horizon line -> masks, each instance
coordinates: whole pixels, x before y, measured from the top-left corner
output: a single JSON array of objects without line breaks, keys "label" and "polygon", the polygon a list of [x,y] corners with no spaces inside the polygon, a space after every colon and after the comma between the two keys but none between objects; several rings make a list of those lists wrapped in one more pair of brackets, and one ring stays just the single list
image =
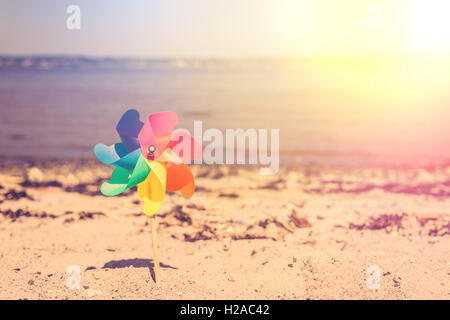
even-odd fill
[{"label": "horizon line", "polygon": [[416,53],[406,52],[404,53],[364,53],[342,54],[317,54],[313,55],[279,56],[198,56],[141,56],[125,55],[121,56],[117,55],[78,54],[51,53],[37,54],[24,54],[20,53],[16,54],[6,53],[7,54],[0,53],[0,58],[54,58],[63,57],[97,59],[126,60],[136,59],[137,60],[285,60],[308,59],[333,58],[384,58],[388,57],[392,58],[408,56],[450,56],[450,52],[438,52],[432,53],[428,52],[424,53]]}]

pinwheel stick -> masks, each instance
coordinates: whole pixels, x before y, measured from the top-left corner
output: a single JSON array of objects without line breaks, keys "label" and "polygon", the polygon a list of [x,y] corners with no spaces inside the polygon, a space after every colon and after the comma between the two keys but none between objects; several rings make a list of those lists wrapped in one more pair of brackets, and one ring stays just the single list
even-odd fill
[{"label": "pinwheel stick", "polygon": [[158,252],[157,233],[157,224],[156,215],[152,215],[150,218],[151,225],[152,231],[152,236],[153,254],[154,270],[156,283],[160,283],[160,265]]}]

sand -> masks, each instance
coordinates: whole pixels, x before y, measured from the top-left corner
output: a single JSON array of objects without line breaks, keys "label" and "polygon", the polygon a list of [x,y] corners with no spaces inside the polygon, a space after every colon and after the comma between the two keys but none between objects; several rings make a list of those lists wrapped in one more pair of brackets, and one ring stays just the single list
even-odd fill
[{"label": "sand", "polygon": [[[280,169],[276,176],[261,176],[257,168],[218,167],[193,166],[198,190],[190,200],[175,193],[168,193],[165,202],[158,215],[158,229],[162,282],[157,285],[154,281],[150,225],[148,217],[142,214],[142,203],[134,189],[123,196],[108,198],[99,194],[100,183],[108,178],[111,170],[95,161],[22,161],[3,159],[0,164],[0,299],[450,299],[450,168],[419,169],[403,168],[356,168],[350,169],[312,166]],[[78,271],[79,287],[75,285]],[[376,279],[379,270],[379,288]]]}]

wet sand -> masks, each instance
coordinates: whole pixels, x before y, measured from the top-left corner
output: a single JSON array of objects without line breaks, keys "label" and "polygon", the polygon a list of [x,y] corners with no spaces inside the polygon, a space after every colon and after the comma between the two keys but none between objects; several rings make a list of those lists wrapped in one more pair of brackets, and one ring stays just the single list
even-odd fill
[{"label": "wet sand", "polygon": [[[148,217],[142,214],[142,203],[134,190],[117,197],[107,198],[99,193],[100,184],[110,176],[111,169],[93,160],[75,161],[21,161],[1,159],[0,167],[0,299],[450,299],[450,168],[417,169],[397,168],[393,169],[367,168],[350,169],[311,166],[287,169],[283,167],[276,176],[261,176],[258,169],[201,166],[192,168],[196,177],[197,191],[190,200],[176,193],[167,193],[166,200],[158,215],[158,233],[163,281],[158,285],[154,282],[150,226]],[[67,289],[67,280],[73,278],[77,268],[80,268],[80,289]],[[370,275],[371,266],[380,272],[379,290],[366,284],[377,274]]]}]

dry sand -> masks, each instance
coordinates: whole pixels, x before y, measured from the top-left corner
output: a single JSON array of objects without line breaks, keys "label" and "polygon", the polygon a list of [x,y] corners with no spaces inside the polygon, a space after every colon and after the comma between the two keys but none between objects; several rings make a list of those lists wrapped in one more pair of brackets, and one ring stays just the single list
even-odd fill
[{"label": "dry sand", "polygon": [[[261,176],[257,169],[218,167],[193,167],[198,190],[192,199],[185,199],[177,194],[170,193],[158,215],[162,282],[157,286],[153,280],[151,235],[147,217],[141,213],[142,203],[134,190],[118,197],[108,198],[98,193],[101,182],[107,179],[112,170],[94,161],[46,162],[3,160],[0,165],[0,299],[419,299],[450,299],[450,170],[445,168],[431,169],[341,169],[310,166],[296,169],[281,169],[276,176]],[[67,289],[68,267],[74,265],[80,267],[80,289]],[[374,265],[380,269],[380,289],[371,289],[367,287],[368,268]]]}]

